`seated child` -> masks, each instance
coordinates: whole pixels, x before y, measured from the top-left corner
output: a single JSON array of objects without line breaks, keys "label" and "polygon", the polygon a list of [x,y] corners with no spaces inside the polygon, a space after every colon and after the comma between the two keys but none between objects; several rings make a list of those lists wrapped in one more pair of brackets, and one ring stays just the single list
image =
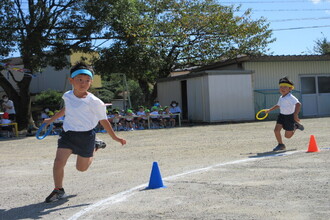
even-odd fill
[{"label": "seated child", "polygon": [[123,129],[122,124],[122,117],[119,113],[118,111],[114,111],[113,113],[114,115],[111,121],[112,126],[115,131],[118,131]]},{"label": "seated child", "polygon": [[165,127],[175,127],[175,123],[176,123],[175,119],[172,115],[171,117],[172,113],[170,112],[170,108],[167,106],[165,106],[163,111],[162,114],[163,123]]},{"label": "seated child", "polygon": [[147,119],[145,111],[143,106],[141,106],[140,105],[139,110],[136,115],[138,116],[140,116],[135,119],[135,123],[138,127],[140,129],[144,129],[146,127],[146,123]]},{"label": "seated child", "polygon": [[161,117],[160,116],[158,111],[158,107],[157,106],[153,106],[150,113],[150,118],[152,123],[152,127],[155,128],[159,127],[161,125],[162,121]]},{"label": "seated child", "polygon": [[[2,125],[1,128],[3,131],[7,131],[7,135],[8,137],[12,137],[13,132],[14,134],[14,129],[12,125]],[[0,122],[2,124],[8,124],[13,122],[9,119],[9,115],[6,111],[2,116],[2,118]]]},{"label": "seated child", "polygon": [[125,117],[126,130],[131,131],[135,130],[134,129],[133,127],[134,121],[134,114],[132,110],[128,109],[126,113],[127,113]]}]

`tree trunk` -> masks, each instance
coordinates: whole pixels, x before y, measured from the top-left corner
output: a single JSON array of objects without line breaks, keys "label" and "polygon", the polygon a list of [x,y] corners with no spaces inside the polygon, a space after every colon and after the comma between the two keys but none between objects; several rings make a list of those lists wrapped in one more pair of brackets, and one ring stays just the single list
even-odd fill
[{"label": "tree trunk", "polygon": [[19,86],[20,90],[19,94],[20,98],[20,100],[16,109],[16,113],[19,130],[27,129],[30,123],[31,115],[31,98],[29,90],[29,86],[30,84],[31,78],[30,81],[26,81],[22,82],[22,84],[23,85]]},{"label": "tree trunk", "polygon": [[153,100],[151,100],[151,96],[149,87],[149,83],[146,80],[142,79],[138,79],[138,82],[143,94],[144,94],[144,100],[142,100],[143,104],[147,106],[150,106],[152,104]]},{"label": "tree trunk", "polygon": [[21,81],[16,81],[15,77],[14,80],[15,81],[18,88],[18,90],[16,90],[14,86],[10,83],[8,79],[3,76],[3,74],[0,74],[0,85],[4,90],[7,95],[8,95],[9,99],[13,101],[16,113],[16,121],[18,124],[18,130],[22,130],[27,128],[31,120],[31,102],[30,93],[29,89],[32,77],[32,76],[28,74],[24,74],[24,76]]},{"label": "tree trunk", "polygon": [[152,91],[150,97],[152,100],[153,101],[157,99],[157,83],[155,83],[154,88],[153,86]]},{"label": "tree trunk", "polygon": [[19,88],[19,95],[20,99],[19,106],[17,113],[17,117],[18,117],[20,123],[19,126],[19,130],[26,129],[27,129],[31,120],[30,120],[32,116],[31,109],[31,103],[30,86],[32,78],[33,70],[31,63],[31,58],[32,56],[25,55],[24,54],[23,59],[24,68],[30,70],[29,74],[24,74],[24,76],[22,80],[17,83],[17,85]]}]

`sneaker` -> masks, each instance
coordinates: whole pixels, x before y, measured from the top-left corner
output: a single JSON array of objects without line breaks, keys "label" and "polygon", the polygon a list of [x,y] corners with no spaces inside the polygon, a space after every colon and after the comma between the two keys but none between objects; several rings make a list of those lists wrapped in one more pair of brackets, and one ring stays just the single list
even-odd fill
[{"label": "sneaker", "polygon": [[295,125],[295,129],[298,129],[302,131],[304,130],[304,126],[296,122],[295,123],[294,127]]},{"label": "sneaker", "polygon": [[101,148],[104,149],[106,147],[106,143],[100,139],[95,139],[95,149],[96,151]]},{"label": "sneaker", "polygon": [[272,150],[275,151],[279,151],[287,149],[285,148],[287,147],[283,144],[279,144]]},{"label": "sneaker", "polygon": [[53,202],[59,200],[63,198],[65,198],[68,196],[65,193],[64,189],[62,188],[60,189],[54,189],[50,195],[46,198],[45,202],[48,203]]}]

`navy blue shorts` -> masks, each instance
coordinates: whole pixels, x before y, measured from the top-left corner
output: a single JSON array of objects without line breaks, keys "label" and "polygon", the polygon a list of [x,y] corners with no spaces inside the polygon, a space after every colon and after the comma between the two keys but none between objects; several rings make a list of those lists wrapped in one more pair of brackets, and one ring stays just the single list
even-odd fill
[{"label": "navy blue shorts", "polygon": [[85,131],[81,132],[73,131],[62,132],[58,141],[58,148],[62,148],[71,149],[73,154],[76,154],[82,157],[93,157],[94,150],[95,146],[95,133],[94,129],[89,131]]},{"label": "navy blue shorts", "polygon": [[294,125],[295,123],[294,118],[294,114],[288,115],[279,114],[277,120],[277,124],[281,124],[282,125],[284,130],[289,131],[293,131],[294,129]]}]

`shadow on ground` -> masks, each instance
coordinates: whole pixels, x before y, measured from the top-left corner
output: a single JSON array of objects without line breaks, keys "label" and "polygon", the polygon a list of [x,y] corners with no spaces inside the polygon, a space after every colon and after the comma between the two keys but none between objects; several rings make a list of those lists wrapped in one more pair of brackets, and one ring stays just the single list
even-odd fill
[{"label": "shadow on ground", "polygon": [[288,149],[290,150],[274,151],[269,151],[260,153],[256,153],[256,155],[250,156],[248,157],[251,158],[267,157],[278,156],[283,156],[284,154],[284,153],[292,151],[296,151],[298,149]]},{"label": "shadow on ground", "polygon": [[41,216],[46,216],[51,213],[54,212],[66,209],[74,208],[78,207],[87,206],[91,204],[83,204],[71,206],[61,207],[57,207],[62,205],[65,203],[71,198],[75,197],[77,195],[71,195],[64,199],[51,203],[39,202],[41,203],[32,204],[20,207],[18,207],[6,210],[0,209],[0,219],[3,220],[7,220],[30,219],[39,219],[43,217]]}]

